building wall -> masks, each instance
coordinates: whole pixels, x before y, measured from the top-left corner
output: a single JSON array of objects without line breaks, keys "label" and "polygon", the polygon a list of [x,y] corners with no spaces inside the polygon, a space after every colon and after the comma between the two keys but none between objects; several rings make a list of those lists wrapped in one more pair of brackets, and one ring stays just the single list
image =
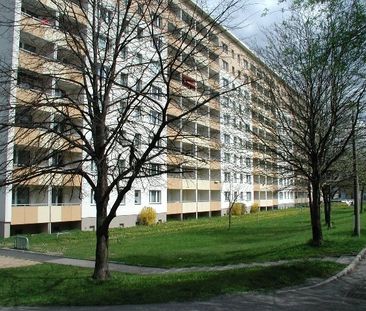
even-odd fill
[{"label": "building wall", "polygon": [[[207,103],[196,112],[194,119],[181,121],[180,126],[185,132],[201,137],[177,139],[176,143],[182,151],[190,147],[195,155],[205,160],[204,162],[180,155],[169,154],[158,159],[159,163],[173,166],[185,162],[178,168],[186,170],[184,174],[170,174],[143,181],[136,181],[125,197],[110,227],[126,227],[135,225],[141,208],[148,206],[154,207],[158,214],[158,221],[165,222],[168,216],[181,218],[216,215],[223,215],[228,207],[228,192],[230,198],[246,204],[248,208],[255,202],[266,208],[290,205],[297,202],[295,196],[290,196],[279,199],[277,195],[279,188],[276,172],[271,172],[270,180],[256,163],[265,158],[265,152],[253,148],[256,140],[250,131],[261,126],[257,113],[270,114],[254,98],[266,100],[262,90],[255,85],[246,83],[249,77],[256,78],[267,69],[263,64],[246,46],[230,33],[218,25],[207,44],[209,55],[195,54],[196,60],[202,60],[201,67],[190,68],[189,76],[182,72],[179,80],[173,83],[177,93],[199,95],[199,85],[204,82],[213,90],[223,91],[227,88],[237,87],[237,90]],[[2,187],[0,195],[0,235],[7,236],[10,232],[10,226],[35,225],[52,231],[52,223],[70,223],[84,230],[95,230],[96,209],[91,188],[85,180],[79,180],[72,185],[63,186],[61,199],[54,194],[56,185],[45,187],[43,197],[33,192],[27,204],[12,204],[12,196],[17,198],[9,187]],[[49,67],[38,65],[38,56],[18,47],[20,42],[38,40],[43,42],[57,37],[57,30],[42,26],[38,30],[25,25],[21,28],[10,28],[0,36],[0,54],[6,56],[6,60],[13,68],[26,69],[38,74],[48,74]],[[187,16],[193,17],[198,26],[207,16],[195,7],[192,1],[181,1],[181,12],[174,15],[170,12],[163,24],[165,30],[169,28],[169,23],[183,27],[193,27],[187,23]],[[9,2],[2,0],[9,7],[9,18],[20,15],[20,1]],[[13,147],[17,148],[26,142],[17,141],[14,146],[10,144],[8,152],[0,154],[3,161],[13,159]],[[55,58],[59,52],[57,41],[44,53]],[[181,112],[185,104],[182,99],[180,106],[171,107],[167,114],[173,116]],[[29,183],[32,189],[44,186],[46,181],[40,178]],[[30,96],[29,92],[13,85],[19,97]],[[152,191],[160,191],[160,202],[152,202]],[[67,155],[71,157],[80,157],[85,156],[79,149]],[[149,119],[138,119],[135,124],[149,124]],[[85,167],[93,175],[93,169],[90,163]],[[83,189],[79,196],[71,196],[72,189],[78,193]],[[129,53],[133,54],[138,47],[131,46]],[[111,193],[110,202],[115,201],[116,193]],[[115,154],[123,154],[126,150],[115,150]],[[12,100],[10,95],[1,99],[7,101]],[[118,90],[113,90],[113,96],[118,96]],[[168,43],[171,38],[167,35],[164,39]],[[9,142],[13,134],[9,133],[7,138]],[[145,57],[150,59],[148,48]],[[27,17],[23,23],[27,23],[31,18]],[[155,125],[151,124],[146,127],[152,129]],[[218,57],[209,58],[212,53]],[[230,142],[226,141],[227,134],[230,138]],[[52,86],[55,81],[48,81]],[[230,173],[229,179],[225,173]]]}]

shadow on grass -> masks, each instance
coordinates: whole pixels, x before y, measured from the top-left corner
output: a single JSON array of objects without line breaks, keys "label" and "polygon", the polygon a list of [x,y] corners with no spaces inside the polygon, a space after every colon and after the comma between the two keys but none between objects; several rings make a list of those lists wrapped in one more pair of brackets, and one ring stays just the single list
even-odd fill
[{"label": "shadow on grass", "polygon": [[114,273],[111,279],[102,283],[90,279],[91,269],[46,264],[29,267],[3,270],[0,276],[0,305],[4,306],[17,305],[104,305],[160,303],[174,301],[200,300],[223,294],[253,290],[271,290],[303,283],[309,277],[326,277],[340,270],[343,266],[335,263],[315,262],[303,262],[294,264],[272,267],[246,269],[204,273],[187,273],[163,275],[143,276]]}]

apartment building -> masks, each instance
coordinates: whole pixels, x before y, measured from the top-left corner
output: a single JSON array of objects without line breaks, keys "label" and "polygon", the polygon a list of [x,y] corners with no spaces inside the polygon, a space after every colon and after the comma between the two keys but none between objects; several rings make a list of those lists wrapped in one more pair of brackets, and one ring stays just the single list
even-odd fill
[{"label": "apartment building", "polygon": [[[159,221],[225,214],[231,200],[245,203],[248,208],[257,201],[263,209],[275,209],[306,201],[303,189],[296,187],[292,177],[278,178],[275,159],[258,140],[258,135],[266,135],[261,122],[270,119],[276,125],[263,79],[273,74],[260,59],[231,33],[219,25],[191,1],[183,0],[171,3],[160,15],[150,18],[155,28],[149,28],[144,19],[133,25],[134,17],[132,13],[130,29],[134,29],[139,41],[131,40],[119,65],[123,68],[118,87],[112,93],[115,98],[129,97],[124,93],[128,86],[136,92],[144,88],[152,73],[145,71],[163,58],[167,63],[177,50],[181,51],[173,78],[168,90],[159,79],[150,86],[153,98],[131,114],[128,129],[133,135],[134,147],[139,147],[156,128],[161,118],[158,108],[170,100],[166,115],[171,121],[195,105],[199,108],[179,119],[163,133],[168,152],[149,163],[148,172],[156,172],[157,176],[146,179],[137,179],[121,203],[111,224],[112,228],[135,225],[140,209],[145,206],[153,206],[157,212]],[[15,126],[8,129],[1,138],[8,146],[1,154],[1,160],[15,176],[27,173],[32,160],[46,153],[44,167],[62,167],[64,171],[82,163],[85,170],[94,178],[95,166],[82,149],[72,147],[79,134],[64,119],[71,119],[73,124],[83,128],[82,110],[75,109],[59,110],[67,101],[84,104],[86,94],[79,89],[84,82],[82,73],[69,66],[79,61],[73,46],[63,34],[65,28],[78,29],[70,35],[83,37],[88,31],[88,25],[84,18],[88,11],[88,2],[76,0],[17,0],[10,3],[1,0],[7,20],[19,21],[19,25],[3,29],[0,39],[0,54],[4,56],[3,62],[11,69],[12,80],[5,86],[1,104],[14,106],[7,117],[13,117]],[[94,230],[96,216],[94,193],[85,178],[57,173],[51,173],[32,178],[20,186],[8,185],[0,189],[0,236],[30,232],[51,232],[68,229]],[[49,127],[65,135],[57,148],[44,142],[46,134],[29,126],[35,122],[41,124],[49,123]],[[112,159],[118,159],[118,167],[126,167],[130,163],[128,158],[119,156],[122,151],[116,150]],[[77,17],[70,28],[70,18],[63,24],[59,3],[66,3],[62,13]],[[100,12],[101,19],[112,18],[112,13],[106,9]],[[131,11],[141,13],[142,8],[137,1]],[[118,110],[111,117],[110,123],[118,123]],[[153,51],[161,45],[168,47],[158,55]],[[29,104],[35,102],[45,103],[29,110]],[[107,48],[107,38],[100,38],[99,43]],[[194,43],[195,53],[185,53]],[[158,175],[163,166],[167,169],[167,174]],[[101,76],[106,68],[100,68]]]}]

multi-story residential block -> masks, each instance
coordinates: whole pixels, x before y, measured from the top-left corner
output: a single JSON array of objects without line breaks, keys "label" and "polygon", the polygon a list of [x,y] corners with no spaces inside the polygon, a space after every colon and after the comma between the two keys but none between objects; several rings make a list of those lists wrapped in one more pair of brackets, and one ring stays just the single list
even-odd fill
[{"label": "multi-story residential block", "polygon": [[[162,57],[164,62],[169,62],[177,49],[190,51],[190,45],[195,45],[195,53],[182,52],[175,62],[180,61],[169,89],[158,79],[150,87],[152,101],[133,110],[128,127],[136,149],[142,148],[161,118],[158,108],[166,101],[172,102],[167,111],[167,118],[172,120],[190,107],[200,105],[198,109],[175,122],[165,133],[168,152],[154,159],[147,168],[155,177],[137,180],[120,205],[111,227],[134,226],[142,206],[153,206],[157,211],[159,221],[176,218],[180,219],[203,216],[224,215],[232,198],[249,206],[258,201],[262,209],[274,209],[305,201],[304,191],[294,187],[290,177],[278,178],[276,167],[277,160],[265,150],[258,137],[267,135],[261,123],[270,119],[275,127],[275,120],[266,89],[260,81],[274,74],[248,47],[189,0],[183,0],[170,3],[162,13],[151,18],[154,32],[149,31],[145,20],[132,18],[130,27],[139,41],[133,41],[125,48],[121,62],[120,88],[113,89],[113,97],[124,98],[127,87],[137,92],[142,91],[149,78],[148,68],[153,73]],[[14,107],[5,117],[14,119],[15,126],[2,133],[2,143],[8,147],[1,151],[1,160],[14,175],[26,174],[30,163],[41,154],[49,154],[43,166],[63,164],[63,169],[72,168],[80,162],[92,177],[96,167],[81,148],[73,148],[72,143],[79,135],[64,121],[66,117],[83,128],[82,110],[72,109],[60,110],[57,105],[69,100],[82,105],[86,95],[79,89],[84,82],[82,74],[69,66],[79,61],[72,46],[61,33],[63,29],[75,29],[73,35],[81,37],[88,32],[88,25],[83,18],[88,10],[88,1],[70,0],[49,1],[43,0],[0,1],[4,8],[4,19],[17,22],[11,27],[3,25],[0,37],[0,54],[13,79],[5,85],[0,105]],[[85,230],[95,229],[96,212],[93,192],[84,178],[59,174],[36,176],[20,186],[12,185],[2,186],[0,194],[0,236],[26,232],[55,231],[74,228]],[[62,132],[65,136],[57,150],[45,142],[45,135],[36,129],[29,130],[36,119],[38,123],[48,123],[52,130]],[[130,164],[125,151],[116,149],[113,158],[121,170]],[[76,18],[75,25],[63,24],[59,14],[72,14]],[[30,102],[42,102],[41,97],[52,99],[52,105],[40,105],[29,110]],[[127,100],[120,100],[121,107],[110,120],[111,124],[117,122],[124,105],[128,105]],[[112,17],[112,13],[105,9],[99,13],[102,21]],[[107,38],[99,37],[100,50],[107,49]],[[67,1],[67,10],[60,11],[57,2]],[[166,46],[165,52],[156,55],[153,51],[161,45]],[[163,166],[167,168],[167,174],[158,175]],[[109,69],[100,67],[100,76]],[[140,14],[141,6],[136,4],[135,11]]]}]

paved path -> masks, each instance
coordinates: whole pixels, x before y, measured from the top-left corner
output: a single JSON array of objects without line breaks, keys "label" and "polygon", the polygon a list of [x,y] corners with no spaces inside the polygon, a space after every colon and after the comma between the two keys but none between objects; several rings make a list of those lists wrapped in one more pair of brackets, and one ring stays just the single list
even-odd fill
[{"label": "paved path", "polygon": [[[282,260],[282,261],[244,264],[236,264],[221,266],[178,268],[174,268],[168,269],[151,267],[135,266],[128,265],[117,263],[109,263],[109,269],[113,271],[137,274],[161,274],[172,273],[191,272],[214,271],[221,271],[253,267],[260,266],[264,267],[282,265],[291,262],[302,261],[300,260]],[[67,258],[61,256],[51,255],[33,252],[11,249],[0,249],[0,256],[12,257],[25,260],[37,262],[43,262],[56,264],[77,266],[90,268],[94,268],[94,261],[77,259]],[[353,260],[355,256],[343,256],[339,257],[334,257],[312,258],[308,260],[315,260],[332,261],[345,264],[349,264]]]},{"label": "paved path", "polygon": [[[275,311],[279,310],[314,311],[343,311],[348,310],[357,311],[366,310],[366,260],[364,251],[362,260],[355,266],[354,261],[349,267],[355,269],[349,269],[351,272],[341,277],[336,277],[320,284],[302,288],[298,288],[287,290],[283,290],[265,294],[255,294],[251,293],[220,296],[207,301],[144,305],[109,306],[101,307],[41,307],[37,308],[27,307],[0,308],[1,311],[5,311],[16,310],[21,311],[25,310],[40,311],[54,311],[58,310],[63,311],[69,310],[74,311],[104,311],[108,310],[115,311],[169,311],[173,310],[186,311],[222,311],[226,310],[235,311],[264,311],[268,310]],[[49,262],[45,255],[30,253],[34,260]],[[0,255],[3,255],[4,250],[0,250]]]}]

